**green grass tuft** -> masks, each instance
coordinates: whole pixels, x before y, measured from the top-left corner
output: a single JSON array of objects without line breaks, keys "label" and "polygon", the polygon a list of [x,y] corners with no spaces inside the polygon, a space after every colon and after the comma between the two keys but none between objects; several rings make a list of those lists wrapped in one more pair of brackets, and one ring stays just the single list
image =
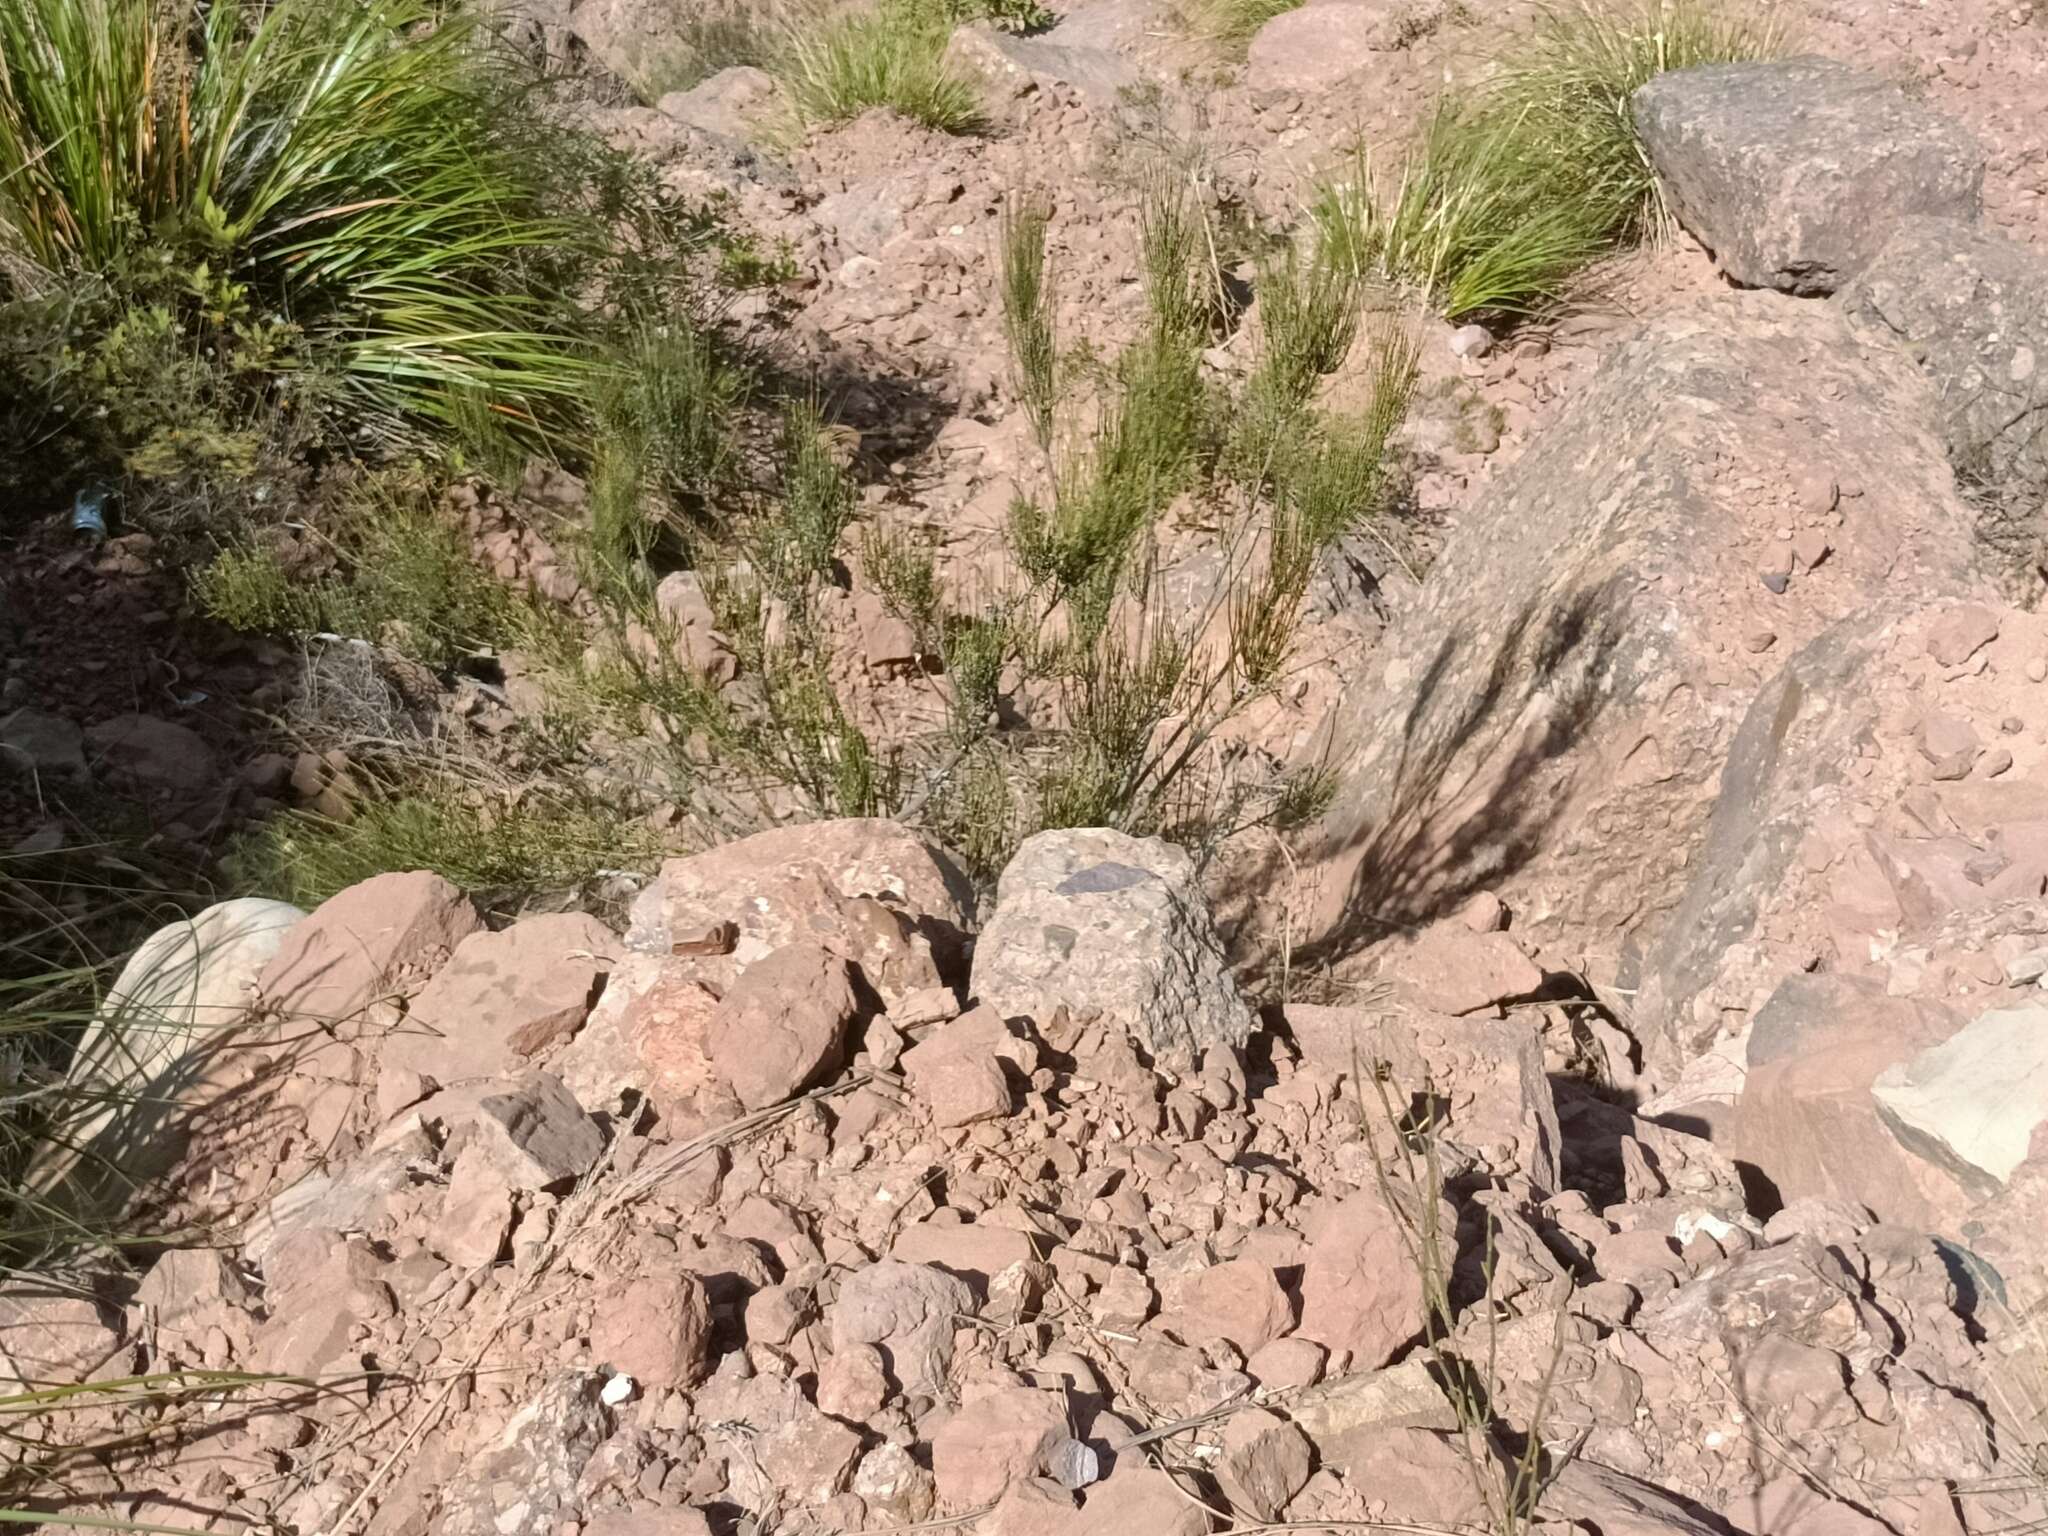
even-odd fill
[{"label": "green grass tuft", "polygon": [[782,78],[798,116],[810,127],[844,123],[870,109],[885,108],[922,125],[950,134],[972,133],[984,123],[978,88],[946,63],[943,56],[954,24],[942,8],[920,0],[884,0],[876,9],[851,11],[794,33],[780,64]]},{"label": "green grass tuft", "polygon": [[1191,0],[1184,11],[1189,24],[1198,32],[1236,49],[1243,49],[1264,25],[1276,17],[1297,8],[1304,0]]},{"label": "green grass tuft", "polygon": [[472,892],[512,895],[585,885],[606,869],[650,866],[661,854],[657,837],[643,824],[601,804],[531,796],[508,804],[454,781],[427,781],[391,798],[365,799],[346,823],[299,812],[279,816],[241,838],[225,865],[236,889],[311,907],[354,883],[391,870],[429,869]]},{"label": "green grass tuft", "polygon": [[1586,265],[1652,231],[1659,217],[1656,184],[1629,117],[1628,100],[1635,88],[1666,69],[1775,56],[1784,46],[1776,26],[1697,0],[1646,0],[1617,7],[1586,5],[1546,10],[1536,27],[1505,52],[1500,73],[1486,86],[1443,101],[1398,177],[1388,185],[1363,145],[1354,154],[1346,176],[1321,187],[1310,212],[1323,259],[1339,270],[1390,280],[1424,291],[1450,319],[1486,314],[1521,317],[1553,310]]},{"label": "green grass tuft", "polygon": [[1640,0],[1602,4],[1580,2],[1546,8],[1521,52],[1510,54],[1491,92],[1499,110],[1517,121],[1551,163],[1568,164],[1611,212],[1610,239],[1630,241],[1647,236],[1664,214],[1655,177],[1633,127],[1629,104],[1635,90],[1661,73],[1714,64],[1777,58],[1786,50],[1787,32],[1775,15],[1705,0]]},{"label": "green grass tuft", "polygon": [[483,645],[506,638],[520,627],[519,600],[479,566],[462,531],[436,508],[425,488],[404,480],[380,478],[352,498],[337,538],[340,573],[312,582],[284,570],[269,548],[252,543],[232,545],[194,577],[194,595],[208,615],[241,630],[281,634],[327,630],[393,647],[432,666],[446,666]]},{"label": "green grass tuft", "polygon": [[375,0],[337,7],[322,0],[283,0],[272,6],[220,0],[193,26],[170,0],[0,0],[0,251],[12,265],[49,277],[79,272],[114,274],[144,245],[162,246],[183,263],[214,256],[265,305],[276,306],[328,347],[361,405],[377,412],[444,420],[450,388],[474,389],[539,436],[560,424],[587,387],[591,357],[564,337],[563,301],[517,279],[522,264],[600,245],[594,226],[548,208],[543,170],[508,132],[510,86],[480,25],[423,0]]}]

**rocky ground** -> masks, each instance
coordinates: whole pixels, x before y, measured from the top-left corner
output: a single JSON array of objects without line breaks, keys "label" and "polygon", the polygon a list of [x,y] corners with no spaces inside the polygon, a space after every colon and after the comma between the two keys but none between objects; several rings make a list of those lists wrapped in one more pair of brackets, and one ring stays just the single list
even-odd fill
[{"label": "rocky ground", "polygon": [[[623,935],[584,913],[530,915],[497,930],[438,876],[382,875],[313,911],[230,903],[164,1007],[251,1024],[162,1067],[179,1091],[109,1118],[99,1139],[165,1177],[155,1216],[222,1234],[95,1294],[0,1290],[0,1354],[25,1381],[199,1370],[276,1373],[298,1384],[86,1408],[41,1434],[133,1450],[64,1467],[72,1508],[180,1529],[584,1536],[958,1527],[992,1533],[1579,1526],[1594,1536],[1988,1536],[2048,1519],[2048,1004],[2048,622],[2037,613],[2048,452],[2048,26],[2035,7],[1850,1],[1786,8],[1811,61],[1657,82],[1636,112],[1684,234],[1611,263],[1584,305],[1519,335],[1426,334],[1421,406],[1402,437],[1412,515],[1402,547],[1362,541],[1310,613],[1298,686],[1239,727],[1278,762],[1341,765],[1338,801],[1298,845],[1248,839],[1205,870],[1168,845],[1091,831],[1041,834],[982,902],[947,852],[886,821],[785,828],[667,863],[638,893]],[[989,84],[1000,132],[954,140],[878,115],[780,150],[750,142],[774,88],[746,71],[604,120],[691,193],[718,192],[801,272],[782,360],[840,383],[834,410],[858,432],[867,520],[931,534],[958,589],[1003,559],[1006,509],[1040,472],[1008,376],[991,271],[1005,201],[1049,197],[1065,333],[1114,347],[1139,319],[1133,145],[1197,156],[1217,211],[1283,223],[1357,128],[1394,142],[1528,10],[1320,0],[1271,22],[1234,67],[1149,0],[1083,0],[1039,39],[970,30],[953,47]],[[207,698],[244,698],[289,661],[234,649],[107,653],[107,687],[54,699],[43,679],[87,614],[161,609],[147,546],[51,551],[22,589],[0,744],[38,769],[103,779],[191,839],[292,792],[288,760],[251,768]],[[894,632],[856,567],[842,617],[871,719],[909,710]],[[502,574],[576,599],[545,541],[480,505],[469,527]],[[594,4],[537,23],[603,64],[634,16]],[[1169,529],[1169,567],[1214,561],[1212,529]],[[34,836],[33,779],[14,779],[6,809]]]}]

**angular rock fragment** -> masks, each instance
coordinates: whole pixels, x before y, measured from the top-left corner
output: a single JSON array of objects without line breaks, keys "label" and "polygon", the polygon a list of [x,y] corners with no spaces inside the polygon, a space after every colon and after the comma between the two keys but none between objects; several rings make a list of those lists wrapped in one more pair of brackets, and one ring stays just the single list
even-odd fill
[{"label": "angular rock fragment", "polygon": [[976,944],[972,989],[977,1000],[1006,1018],[1029,1017],[1044,1025],[1062,1004],[1077,1015],[1092,1012],[1126,1032],[1157,1061],[1186,1064],[1212,1045],[1240,1046],[1249,1037],[1254,1022],[1226,962],[1190,856],[1170,844],[1100,829],[1043,832],[1025,842],[1000,877],[996,909]]},{"label": "angular rock fragment", "polygon": [[1974,222],[1980,210],[1984,152],[1961,126],[1913,101],[1894,83],[1826,59],[1806,57],[1780,61],[1716,65],[1663,73],[1639,89],[1631,102],[1634,122],[1676,214],[1738,282],[1800,294],[1831,293],[1863,271],[1904,218],[1927,214]]}]

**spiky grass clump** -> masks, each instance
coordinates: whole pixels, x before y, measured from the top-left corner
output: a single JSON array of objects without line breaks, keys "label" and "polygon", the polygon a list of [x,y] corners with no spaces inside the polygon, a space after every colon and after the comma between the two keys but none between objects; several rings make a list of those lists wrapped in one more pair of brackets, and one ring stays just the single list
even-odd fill
[{"label": "spiky grass clump", "polygon": [[241,839],[227,862],[237,888],[272,896],[309,908],[362,879],[393,870],[431,869],[468,891],[519,894],[585,885],[606,869],[645,866],[659,856],[658,841],[644,824],[600,804],[538,797],[507,801],[455,780],[425,781],[396,796],[363,800],[346,823],[299,812],[275,818]]},{"label": "spiky grass clump", "polygon": [[1516,120],[1552,163],[1569,164],[1611,212],[1610,238],[1628,242],[1649,235],[1664,213],[1655,176],[1632,123],[1629,101],[1636,90],[1661,73],[1714,64],[1755,61],[1780,56],[1788,45],[1785,27],[1774,15],[1688,0],[1637,0],[1634,4],[1600,5],[1581,0],[1576,4],[1545,9],[1521,52],[1511,54],[1491,91],[1500,111]]},{"label": "spiky grass clump", "polygon": [[609,373],[597,397],[598,432],[591,456],[591,555],[598,586],[630,585],[668,524],[684,535],[711,520],[707,508],[732,479],[738,462],[737,417],[753,381],[713,332],[683,314],[638,327],[621,348],[621,365]]},{"label": "spiky grass clump", "polygon": [[1186,20],[1195,30],[1234,49],[1243,49],[1266,23],[1280,15],[1297,8],[1304,0],[1191,0],[1185,9]]},{"label": "spiky grass clump", "polygon": [[520,626],[518,599],[479,568],[459,527],[439,512],[423,486],[396,476],[373,480],[351,498],[336,538],[341,568],[325,580],[309,581],[284,570],[271,548],[251,543],[232,545],[194,578],[195,595],[209,615],[242,630],[276,633],[330,630],[378,644],[387,643],[429,665],[446,666],[480,646],[503,638]]},{"label": "spiky grass clump", "polygon": [[596,222],[563,214],[549,203],[549,158],[520,137],[527,120],[486,30],[430,1],[220,0],[195,21],[176,0],[0,0],[0,253],[19,286],[36,287],[87,274],[119,285],[143,251],[160,264],[222,273],[247,287],[251,313],[286,312],[328,356],[364,411],[447,422],[452,393],[475,395],[534,439],[563,428],[587,393],[596,361],[578,339],[563,293],[531,280],[533,269],[602,255],[608,236]]},{"label": "spiky grass clump", "polygon": [[1387,279],[1425,292],[1450,319],[1476,314],[1531,315],[1556,305],[1577,273],[1610,248],[1617,207],[1607,188],[1582,176],[1577,167],[1552,160],[1519,117],[1481,105],[1444,104],[1433,119],[1418,150],[1389,191],[1363,147],[1355,151],[1347,181],[1325,187],[1312,210],[1323,252],[1338,267]]},{"label": "spiky grass clump", "polygon": [[942,8],[921,0],[884,0],[873,10],[853,11],[793,34],[780,68],[795,111],[807,126],[827,126],[848,121],[870,109],[885,108],[922,125],[950,134],[969,134],[982,124],[982,110],[977,88],[943,59],[952,24]]},{"label": "spiky grass clump", "polygon": [[1344,177],[1323,186],[1310,209],[1322,252],[1338,267],[1399,282],[1425,292],[1450,319],[1477,314],[1525,316],[1553,309],[1584,266],[1652,231],[1659,216],[1656,183],[1629,114],[1632,91],[1664,70],[1771,57],[1782,51],[1785,37],[1777,25],[1699,0],[1641,0],[1618,8],[1590,3],[1546,10],[1537,26],[1505,54],[1502,70],[1489,85],[1442,103],[1398,178],[1389,186],[1362,145]]}]

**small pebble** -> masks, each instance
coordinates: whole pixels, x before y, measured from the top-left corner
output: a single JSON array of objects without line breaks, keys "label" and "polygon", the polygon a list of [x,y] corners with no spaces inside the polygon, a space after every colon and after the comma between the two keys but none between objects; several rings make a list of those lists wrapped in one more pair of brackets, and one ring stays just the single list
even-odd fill
[{"label": "small pebble", "polygon": [[1454,355],[1467,359],[1482,359],[1492,350],[1493,338],[1485,327],[1477,324],[1468,324],[1454,329],[1449,339],[1449,346]]},{"label": "small pebble", "polygon": [[2009,771],[2013,765],[2014,759],[2010,751],[2001,748],[1986,752],[1980,761],[1983,777],[1995,778]]},{"label": "small pebble", "polygon": [[1789,574],[1784,572],[1766,571],[1759,576],[1763,585],[1774,594],[1781,595],[1785,593],[1789,585]]},{"label": "small pebble", "polygon": [[1825,473],[1802,475],[1795,486],[1795,496],[1799,510],[1810,515],[1820,515],[1832,511],[1836,505],[1840,490],[1835,480]]},{"label": "small pebble", "polygon": [[1796,534],[1792,540],[1792,551],[1798,566],[1809,571],[1818,567],[1833,550],[1825,534],[1819,531],[1809,529]]},{"label": "small pebble", "polygon": [[1767,629],[1756,629],[1745,634],[1743,641],[1745,648],[1752,653],[1761,653],[1770,649],[1777,638],[1774,631]]},{"label": "small pebble", "polygon": [[1976,761],[1977,754],[1974,750],[1955,753],[1936,762],[1931,769],[1931,776],[1935,781],[1948,782],[1957,781],[1967,777]]},{"label": "small pebble", "polygon": [[2030,681],[2037,683],[2048,681],[2048,660],[2037,657],[2029,660],[2025,668],[2026,675]]}]

